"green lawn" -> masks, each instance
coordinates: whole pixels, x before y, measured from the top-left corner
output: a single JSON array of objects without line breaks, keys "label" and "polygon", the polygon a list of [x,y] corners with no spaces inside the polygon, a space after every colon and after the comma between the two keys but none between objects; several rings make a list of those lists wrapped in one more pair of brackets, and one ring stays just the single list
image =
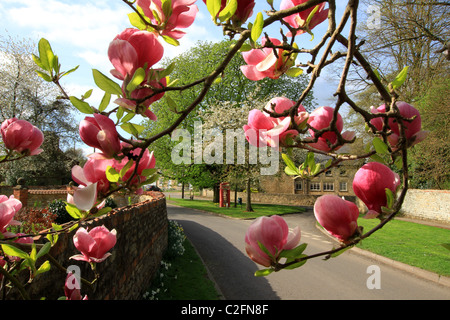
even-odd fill
[{"label": "green lawn", "polygon": [[154,300],[217,300],[221,297],[216,290],[215,285],[209,278],[203,263],[197,254],[190,242],[186,239],[183,244],[185,251],[183,255],[180,255],[166,261],[168,268],[161,267],[159,273],[157,280],[154,280],[153,286],[149,291],[149,295],[152,295]]},{"label": "green lawn", "polygon": [[[380,255],[409,265],[417,267],[437,273],[441,275],[450,276],[450,251],[442,246],[443,243],[450,243],[450,230],[409,222],[398,220],[394,220],[387,223],[382,229],[377,231],[372,235],[357,245],[359,248],[373,252]],[[364,227],[364,231],[368,231],[377,225],[378,220],[360,218],[357,223]]]},{"label": "green lawn", "polygon": [[246,207],[245,203],[234,208],[233,203],[229,208],[225,207],[219,207],[219,203],[214,203],[210,200],[200,200],[178,199],[173,198],[166,200],[170,203],[181,206],[226,215],[234,218],[243,219],[253,219],[262,216],[278,215],[282,214],[304,212],[305,208],[301,207],[266,204],[252,204],[253,212],[246,212]]}]

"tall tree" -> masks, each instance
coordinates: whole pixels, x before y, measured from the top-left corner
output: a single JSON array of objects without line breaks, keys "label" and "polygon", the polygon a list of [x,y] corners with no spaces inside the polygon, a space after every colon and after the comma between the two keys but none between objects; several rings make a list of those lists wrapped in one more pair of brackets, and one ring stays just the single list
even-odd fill
[{"label": "tall tree", "polygon": [[[198,121],[203,122],[215,112],[214,107],[223,101],[231,102],[238,112],[242,105],[249,102],[249,97],[256,100],[269,99],[276,96],[284,96],[294,100],[298,99],[307,83],[306,77],[302,76],[295,78],[284,76],[277,80],[265,79],[257,82],[248,80],[242,73],[239,67],[246,64],[241,55],[235,55],[231,61],[221,78],[220,82],[214,84],[198,108],[196,113],[191,113],[182,123],[179,128],[189,130],[193,139],[194,129],[194,123]],[[190,50],[173,59],[164,62],[165,67],[174,64],[176,68],[170,76],[171,81],[177,80],[176,86],[186,85],[211,73],[221,62],[234,41],[225,40],[217,43],[199,42]],[[171,151],[178,141],[171,141],[170,137],[166,136],[151,145],[156,157],[158,166],[169,176],[195,185],[199,183],[197,170],[193,170],[192,166],[202,166],[203,170],[207,170],[211,173],[204,176],[209,181],[201,181],[202,186],[218,189],[221,173],[225,168],[221,165],[190,164],[184,165],[172,163]],[[157,122],[148,121],[144,124],[147,128],[146,132],[149,136],[159,133],[170,125],[179,117],[179,113],[199,95],[201,87],[193,86],[177,94],[166,92],[165,98],[153,104],[153,112],[159,117]],[[312,91],[304,102],[304,106],[309,110],[313,110],[313,99]],[[260,110],[265,105],[259,105]],[[243,115],[244,121],[248,115]]]},{"label": "tall tree", "polygon": [[[75,120],[73,105],[63,100],[57,99],[59,92],[55,86],[45,81],[36,74],[36,65],[32,58],[32,54],[36,54],[37,46],[31,39],[20,39],[9,36],[0,36],[0,122],[13,117],[28,121],[40,129],[44,134],[44,142],[46,155],[41,155],[20,161],[10,163],[2,168],[2,176],[8,179],[9,183],[16,184],[16,178],[21,177],[27,178],[28,182],[36,184],[57,183],[64,183],[66,174],[69,170],[66,165],[73,162],[71,157],[59,157],[63,153],[59,147],[73,148],[74,143],[78,138],[78,126]],[[51,176],[57,178],[52,180]]]},{"label": "tall tree", "polygon": [[[412,104],[420,111],[423,120],[422,125],[423,130],[428,130],[430,134],[424,143],[411,149],[409,160],[411,169],[411,185],[416,188],[449,188],[448,175],[444,173],[448,168],[447,164],[449,144],[446,133],[442,132],[442,128],[446,128],[446,120],[450,114],[449,105],[446,100],[438,97],[445,97],[449,90],[450,62],[449,48],[450,42],[450,6],[446,3],[439,1],[413,0],[406,1],[398,0],[371,0],[362,2],[367,5],[361,9],[368,14],[361,19],[369,23],[359,25],[358,37],[365,42],[360,48],[372,65],[379,73],[386,86],[394,79],[403,68],[408,67],[406,81],[401,87],[397,89],[398,99]],[[353,81],[358,104],[363,107],[377,106],[381,104],[379,95],[375,87],[370,85],[365,79],[359,76],[359,68],[355,67]],[[347,120],[353,129],[363,128],[361,117],[357,117],[351,112]],[[359,134],[362,138],[366,137],[365,132],[360,130]]]}]

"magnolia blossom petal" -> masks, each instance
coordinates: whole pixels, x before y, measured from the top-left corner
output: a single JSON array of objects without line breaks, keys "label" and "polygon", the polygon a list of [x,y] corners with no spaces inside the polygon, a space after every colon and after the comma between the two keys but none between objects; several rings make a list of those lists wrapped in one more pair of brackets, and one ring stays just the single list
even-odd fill
[{"label": "magnolia blossom petal", "polygon": [[97,200],[97,182],[89,184],[87,186],[83,188],[79,188],[74,192],[73,199],[75,206],[79,209],[84,211],[88,211],[92,209],[92,208],[95,204]]}]

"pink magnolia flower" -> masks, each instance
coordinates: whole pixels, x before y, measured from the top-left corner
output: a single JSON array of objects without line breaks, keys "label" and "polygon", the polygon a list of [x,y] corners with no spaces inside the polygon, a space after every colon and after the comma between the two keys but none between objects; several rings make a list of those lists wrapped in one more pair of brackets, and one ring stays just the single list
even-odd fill
[{"label": "pink magnolia flower", "polygon": [[[22,204],[19,200],[15,199],[12,194],[9,198],[4,195],[0,195],[0,233],[5,234],[7,233],[6,228],[10,225],[18,225],[22,224],[14,219],[15,214],[22,208]],[[9,232],[8,235],[9,237]]]},{"label": "pink magnolia flower", "polygon": [[[272,262],[276,262],[282,250],[287,250],[295,248],[300,241],[301,233],[300,229],[297,227],[290,230],[285,220],[281,217],[276,215],[269,217],[265,216],[257,218],[249,227],[245,235],[246,251],[250,258],[257,263],[267,267],[269,267]],[[270,253],[274,259],[273,261],[270,256],[260,249],[258,242],[262,244]]]},{"label": "pink magnolia flower", "polygon": [[83,168],[81,166],[77,165],[72,168],[72,177],[74,181],[80,185],[85,187],[91,184],[97,183],[97,191],[103,193],[107,193],[109,190],[110,184],[106,176],[106,170],[108,166],[113,166],[116,160],[112,159],[104,159],[101,154],[92,154],[88,160],[85,164]]},{"label": "pink magnolia flower", "polygon": [[[315,110],[309,115],[308,123],[312,129],[321,130],[329,127],[333,118],[334,113],[334,109],[328,106],[324,106],[319,108]],[[319,137],[317,142],[313,143],[309,143],[309,145],[316,149],[328,152],[333,149],[330,147],[337,142],[337,136],[335,132],[331,131],[326,131]],[[338,112],[336,123],[336,128],[340,134],[343,129],[343,121],[341,116]],[[355,132],[345,131],[342,135],[343,138],[347,140],[351,140],[355,137]],[[309,128],[309,132],[313,139],[315,136],[315,131]],[[335,147],[333,150],[337,150],[342,146]]]},{"label": "pink magnolia flower", "polygon": [[386,188],[390,189],[395,195],[396,191],[400,184],[400,180],[399,176],[386,166],[377,162],[371,162],[362,166],[356,173],[353,180],[353,189],[356,196],[367,206],[369,210],[365,218],[373,218],[379,215],[382,211],[381,207],[386,207],[387,205]]},{"label": "pink magnolia flower", "polygon": [[170,12],[164,12],[161,0],[138,0],[137,4],[143,11],[146,17],[147,17],[151,20],[152,24],[162,28],[161,34],[175,39],[179,39],[185,35],[185,32],[177,29],[183,28],[187,28],[193,24],[199,8],[195,4],[196,0],[172,0]]},{"label": "pink magnolia flower", "polygon": [[112,254],[107,252],[114,247],[116,243],[116,230],[109,231],[105,226],[99,226],[94,228],[88,232],[87,230],[82,227],[78,229],[73,238],[74,245],[82,254],[71,256],[70,259],[98,263],[103,261]]},{"label": "pink magnolia flower", "polygon": [[68,273],[67,277],[66,278],[64,289],[66,300],[89,300],[86,294],[83,298],[81,295],[81,290],[80,292],[81,287],[79,282],[77,279],[76,275],[72,273]]},{"label": "pink magnolia flower", "polygon": [[[415,117],[411,122],[403,121],[403,125],[405,126],[405,133],[407,141],[409,146],[416,144],[424,140],[429,132],[421,130],[421,117],[419,111],[412,106],[407,103],[403,102],[397,102],[396,104],[399,110],[401,116],[408,119]],[[388,119],[388,124],[392,132],[388,137],[388,140],[392,147],[397,146],[400,135],[400,129],[398,124],[396,120],[392,118]],[[370,121],[377,129],[381,131],[383,127],[384,122],[384,118],[377,117]],[[371,112],[375,114],[387,112],[384,104],[377,108],[371,107]]]},{"label": "pink magnolia flower", "polygon": [[155,34],[149,32],[131,28],[127,28],[123,32],[116,36],[114,40],[110,44],[108,50],[108,56],[115,69],[111,70],[111,74],[122,81],[127,77],[131,79],[135,72],[139,68],[144,68],[146,71],[162,59],[164,50],[162,45]]},{"label": "pink magnolia flower", "polygon": [[[254,6],[255,6],[255,0],[237,0],[237,7],[236,11],[232,17],[230,19],[235,26],[239,26],[246,22],[248,18],[252,15]],[[227,3],[227,0],[222,0],[221,3],[221,7],[219,13],[224,9]],[[206,4],[206,0],[202,1]]]},{"label": "pink magnolia flower", "polygon": [[[164,92],[151,96],[154,92],[152,88],[153,88],[161,89],[167,85],[167,81],[166,78],[158,79],[157,72],[155,72],[160,70],[156,70],[151,69],[147,71],[146,81],[145,79],[139,86],[147,86],[152,87],[150,88],[138,88],[133,91],[127,99],[126,96],[126,87],[127,83],[125,80],[122,86],[122,90],[124,93],[124,98],[119,98],[114,101],[117,104],[125,108],[130,109],[137,113],[142,114],[146,116],[150,119],[155,121],[157,118],[155,114],[148,107],[154,102],[160,99],[164,96]],[[151,97],[144,101],[140,104],[135,100],[140,100],[147,97]]]},{"label": "pink magnolia flower", "polygon": [[[247,65],[240,67],[245,77],[253,81],[257,81],[267,77],[273,79],[277,79],[291,67],[293,66],[294,62],[291,56],[285,54],[285,50],[281,49],[264,48],[267,41],[265,37],[261,40],[263,49],[254,49],[241,53]],[[273,38],[269,38],[271,43],[277,46],[282,44],[280,40]],[[275,56],[274,49],[277,53]]]},{"label": "pink magnolia flower", "polygon": [[11,118],[4,121],[2,124],[0,129],[3,141],[7,149],[15,151],[19,153],[30,155],[36,155],[42,152],[43,150],[39,148],[43,142],[44,138],[43,133],[36,127],[27,121],[23,120],[19,120],[15,118]]},{"label": "pink magnolia flower", "polygon": [[[249,143],[258,147],[267,145],[273,147],[278,147],[280,141],[283,144],[287,137],[298,135],[298,131],[290,128],[291,126],[291,119],[289,116],[276,118],[271,116],[266,112],[255,109],[250,111],[248,119],[248,124],[243,127],[248,141]],[[294,106],[295,102],[289,99],[282,97],[278,97],[270,100],[266,105],[265,109],[270,112],[275,112],[280,114]],[[304,107],[301,104],[298,108],[298,115],[294,118],[297,125],[299,125],[307,119],[308,115]]]},{"label": "pink magnolia flower", "polygon": [[[317,4],[318,9],[311,20],[310,19],[309,25],[306,25],[306,21],[309,15],[314,9],[315,7],[302,11],[299,13],[291,15],[287,17],[283,18],[291,27],[296,29],[301,28],[305,28],[311,30],[316,26],[326,20],[328,16],[328,9],[324,9],[326,3],[324,2],[318,5]],[[282,0],[280,6],[280,10],[285,10],[304,3],[309,0]],[[305,31],[301,29],[297,31],[296,35],[303,34]],[[291,32],[286,35],[291,37],[293,36]]]},{"label": "pink magnolia flower", "polygon": [[343,199],[336,195],[323,195],[317,199],[314,205],[314,214],[317,220],[323,228],[329,232],[333,236],[340,240],[345,242],[354,234],[358,227],[357,222],[359,211],[357,206],[351,202]]},{"label": "pink magnolia flower", "polygon": [[116,154],[120,152],[120,143],[114,122],[106,116],[99,114],[94,114],[94,117],[86,117],[81,122],[79,126],[79,131],[82,141],[88,145],[94,148],[100,149],[106,158],[112,158]]}]

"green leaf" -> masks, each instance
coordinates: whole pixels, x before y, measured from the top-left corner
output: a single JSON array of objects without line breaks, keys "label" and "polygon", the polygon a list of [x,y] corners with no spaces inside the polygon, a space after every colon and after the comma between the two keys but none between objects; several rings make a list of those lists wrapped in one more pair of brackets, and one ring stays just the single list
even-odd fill
[{"label": "green leaf", "polygon": [[70,215],[75,219],[80,219],[83,217],[83,213],[74,205],[69,203],[67,203],[65,209],[66,207],[66,210],[69,214]]},{"label": "green leaf", "polygon": [[284,170],[287,175],[292,175],[290,176],[295,175],[293,176],[299,175],[299,174],[298,170],[294,170],[289,167],[285,167],[285,170]]},{"label": "green leaf", "polygon": [[259,248],[273,260],[274,260],[274,257],[273,256],[269,251],[262,243],[258,241],[258,244]]},{"label": "green leaf", "polygon": [[162,39],[163,38],[165,42],[174,46],[179,46],[179,41],[171,37],[166,35],[162,35]]},{"label": "green leaf", "polygon": [[135,12],[128,14],[128,17],[131,25],[135,27],[140,30],[146,30],[147,26],[141,19],[137,13]]},{"label": "green leaf", "polygon": [[394,90],[400,87],[405,81],[407,76],[408,70],[408,66],[407,66],[402,69],[402,70],[391,83],[392,87]]},{"label": "green leaf", "polygon": [[36,256],[36,259],[38,259],[48,253],[51,248],[51,243],[49,242],[45,243],[44,245],[39,251]]},{"label": "green leaf", "polygon": [[131,93],[132,92],[145,80],[146,73],[144,69],[142,68],[138,68],[135,72],[132,78],[126,87],[126,90]]},{"label": "green leaf", "polygon": [[105,173],[106,173],[106,178],[107,176],[108,181],[115,183],[119,181],[120,180],[120,176],[119,174],[113,167],[109,166],[108,166]]},{"label": "green leaf", "polygon": [[99,111],[101,112],[105,110],[108,106],[110,102],[111,98],[111,94],[106,92],[105,93],[102,99],[99,107]]},{"label": "green leaf", "polygon": [[29,257],[29,255],[25,252],[18,248],[12,245],[6,244],[2,244],[1,246],[3,251],[6,255],[18,257],[24,259],[28,259]]},{"label": "green leaf", "polygon": [[163,11],[164,16],[165,16],[167,20],[172,14],[173,9],[172,8],[172,1],[170,0],[161,0],[161,7]]},{"label": "green leaf", "polygon": [[122,178],[132,166],[134,162],[134,160],[130,159],[126,164],[120,171],[119,174],[119,178]]},{"label": "green leaf", "polygon": [[87,99],[92,95],[93,89],[88,90],[83,96],[82,94],[82,98],[83,100]]},{"label": "green leaf", "polygon": [[238,1],[236,0],[229,0],[225,7],[220,13],[218,17],[221,22],[223,22],[230,19],[235,13],[238,7]]},{"label": "green leaf", "polygon": [[60,77],[65,76],[77,70],[79,66],[77,66],[73,68],[68,71],[63,73]]},{"label": "green leaf", "polygon": [[32,58],[36,65],[40,67],[40,68],[45,70],[46,69],[42,63],[39,57],[34,54],[32,54]]},{"label": "green leaf", "polygon": [[287,154],[282,154],[282,158],[289,169],[296,174],[298,174],[298,169],[295,165],[294,163]]},{"label": "green leaf", "polygon": [[37,70],[36,69],[36,73],[43,79],[48,82],[52,82],[53,80],[51,76],[41,71]]},{"label": "green leaf", "polygon": [[346,251],[352,248],[354,246],[349,246],[330,255],[330,258],[334,258],[337,257]]},{"label": "green leaf", "polygon": [[316,12],[318,11],[319,7],[319,5],[316,5],[312,11],[311,11],[306,20],[305,26],[309,29],[309,25]]},{"label": "green leaf", "polygon": [[42,273],[49,271],[51,268],[50,262],[48,260],[44,262],[39,268],[36,272],[35,275],[36,276]]},{"label": "green leaf", "polygon": [[252,27],[251,32],[251,37],[252,41],[256,42],[260,36],[262,32],[264,24],[264,20],[263,15],[261,12],[258,12],[258,13]]},{"label": "green leaf", "polygon": [[[289,270],[291,270],[299,267],[304,265],[307,261],[308,260],[302,260],[284,268],[284,269]],[[297,259],[303,258],[308,256],[306,255],[302,254],[296,258]],[[289,259],[285,262],[288,263],[295,261],[295,259],[294,259]]]},{"label": "green leaf", "polygon": [[303,69],[295,67],[294,67],[292,68],[291,68],[286,71],[286,75],[290,77],[294,77],[293,78],[300,76],[303,72]]},{"label": "green leaf", "polygon": [[165,93],[164,98],[168,105],[170,111],[171,110],[173,112],[177,112],[178,108],[178,107],[175,101],[167,94],[166,95]]},{"label": "green leaf", "polygon": [[306,165],[312,170],[314,169],[316,165],[315,160],[315,154],[312,152],[308,152],[307,155],[305,162]]},{"label": "green leaf", "polygon": [[137,136],[145,130],[145,127],[143,126],[131,123],[127,122],[129,123],[125,123],[120,126],[123,130],[137,137]]},{"label": "green leaf", "polygon": [[69,98],[72,104],[81,112],[87,114],[93,114],[94,112],[88,103],[77,98],[73,96],[70,96]]},{"label": "green leaf", "polygon": [[47,70],[52,75],[54,62],[55,57],[49,42],[45,38],[41,38],[38,44],[38,49],[40,57],[39,58],[41,63],[43,67],[43,69]]},{"label": "green leaf", "polygon": [[159,170],[157,169],[153,168],[155,169],[144,169],[141,173],[141,175],[145,176],[149,176],[154,174]]},{"label": "green leaf", "polygon": [[221,6],[221,0],[207,0],[206,2],[207,8],[210,14],[213,21],[216,21],[217,14],[219,13]]},{"label": "green leaf", "polygon": [[108,93],[113,94],[120,96],[122,96],[122,90],[120,86],[115,82],[96,69],[93,69],[93,74],[94,80],[97,86],[104,91]]},{"label": "green leaf", "polygon": [[306,248],[307,247],[307,243],[304,243],[292,249],[288,250],[282,250],[279,256],[280,257],[282,257],[290,259],[295,259],[301,257],[303,252]]},{"label": "green leaf", "polygon": [[387,208],[392,208],[393,205],[395,200],[395,196],[391,189],[387,188],[385,188],[386,197],[387,203]]},{"label": "green leaf", "polygon": [[275,270],[272,269],[264,269],[260,270],[257,270],[254,274],[254,276],[260,277],[261,276],[266,276],[270,274]]},{"label": "green leaf", "polygon": [[160,71],[159,72],[159,79],[160,79],[164,78],[168,76],[172,73],[175,68],[176,64],[177,63],[173,62],[171,64],[164,69]]},{"label": "green leaf", "polygon": [[374,154],[369,157],[373,160],[373,161],[381,163],[386,165],[386,161],[380,156],[378,154]]},{"label": "green leaf", "polygon": [[374,146],[375,150],[378,154],[386,154],[389,152],[388,147],[380,138],[376,137],[375,137],[372,142],[373,146]]}]

